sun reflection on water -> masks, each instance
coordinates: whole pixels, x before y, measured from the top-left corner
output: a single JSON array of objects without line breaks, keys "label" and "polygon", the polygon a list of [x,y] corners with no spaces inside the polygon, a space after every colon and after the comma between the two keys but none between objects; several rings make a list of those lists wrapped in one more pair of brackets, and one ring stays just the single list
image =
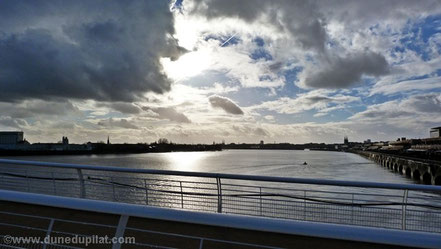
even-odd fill
[{"label": "sun reflection on water", "polygon": [[173,170],[184,171],[195,171],[199,170],[201,161],[207,156],[205,152],[173,152],[167,154],[167,158]]}]

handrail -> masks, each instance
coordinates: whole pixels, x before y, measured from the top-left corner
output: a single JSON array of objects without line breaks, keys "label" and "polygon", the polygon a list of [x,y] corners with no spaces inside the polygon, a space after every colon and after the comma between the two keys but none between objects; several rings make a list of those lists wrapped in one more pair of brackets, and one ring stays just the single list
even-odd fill
[{"label": "handrail", "polygon": [[264,181],[267,182],[291,183],[304,184],[327,185],[333,186],[352,187],[378,188],[387,189],[413,190],[422,191],[429,191],[441,193],[441,186],[421,185],[409,184],[384,183],[357,181],[327,180],[323,179],[296,178],[288,177],[262,176],[234,174],[198,172],[183,171],[163,170],[129,168],[110,166],[101,166],[87,165],[64,163],[44,162],[4,159],[0,159],[0,164],[7,164],[22,165],[42,167],[65,168],[72,169],[103,171],[129,173],[136,173],[162,175],[197,177],[218,178],[236,180]]},{"label": "handrail", "polygon": [[128,216],[143,218],[165,220],[175,222],[179,222],[242,229],[301,236],[305,236],[372,243],[402,246],[417,248],[441,248],[441,236],[437,234],[377,228],[371,228],[345,225],[341,225],[280,219],[247,216],[241,215],[197,212],[153,207],[131,204],[113,202],[46,195],[5,190],[0,190],[0,201],[4,201],[61,208]]}]

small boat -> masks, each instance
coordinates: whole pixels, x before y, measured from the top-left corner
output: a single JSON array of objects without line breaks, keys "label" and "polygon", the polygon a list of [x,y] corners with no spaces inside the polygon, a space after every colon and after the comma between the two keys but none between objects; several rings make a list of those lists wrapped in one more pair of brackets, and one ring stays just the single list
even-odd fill
[{"label": "small boat", "polygon": [[306,161],[302,164],[304,165],[308,165]]}]

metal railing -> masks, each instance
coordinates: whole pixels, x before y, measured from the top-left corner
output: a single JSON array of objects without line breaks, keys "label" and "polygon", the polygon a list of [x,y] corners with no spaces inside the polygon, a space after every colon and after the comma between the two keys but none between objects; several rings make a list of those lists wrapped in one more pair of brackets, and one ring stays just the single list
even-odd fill
[{"label": "metal railing", "polygon": [[[266,218],[238,215],[230,215],[158,208],[131,204],[45,195],[4,190],[0,190],[0,202],[6,202],[11,206],[20,208],[8,208],[4,205],[0,206],[0,248],[34,248],[38,249],[53,248],[82,248],[88,246],[84,242],[89,238],[103,237],[118,238],[117,242],[109,243],[100,239],[89,241],[89,247],[109,248],[110,243],[113,249],[126,248],[266,248],[289,248],[293,246],[308,247],[308,242],[304,237],[310,237],[325,243],[329,240],[338,240],[342,247],[364,245],[368,243],[371,248],[383,248],[387,246],[399,246],[413,248],[441,248],[441,238],[438,234],[331,224]],[[76,238],[84,238],[73,243],[58,238]],[[255,238],[257,230],[265,239]],[[155,226],[153,221],[159,221],[163,226]],[[97,214],[103,215],[107,218],[95,218]],[[17,229],[22,229],[23,233],[13,233]],[[229,228],[220,230],[216,233],[216,228]],[[167,227],[163,222],[171,222]],[[231,236],[237,233],[241,236]],[[71,216],[73,210],[76,215]],[[177,227],[181,229],[171,229]],[[286,238],[279,241],[282,237]]]},{"label": "metal railing", "polygon": [[[156,248],[173,249],[178,247],[163,245],[168,243],[164,240],[154,243],[150,242],[136,242],[136,237],[127,236],[123,238],[123,232],[135,232],[139,235],[151,237],[165,237],[169,240],[186,241],[194,241],[195,248],[202,249],[206,243],[211,242],[222,243],[222,245],[227,247],[234,246],[239,246],[249,248],[276,249],[281,248],[271,246],[227,240],[218,239],[174,233],[157,231],[132,227],[127,227],[122,223],[127,222],[129,216],[121,216],[122,222],[117,225],[110,225],[88,222],[81,222],[37,215],[20,214],[16,212],[4,212],[0,211],[0,215],[4,215],[13,216],[19,218],[38,219],[49,224],[48,228],[33,227],[1,222],[0,225],[5,229],[14,229],[19,228],[26,229],[28,233],[39,232],[43,232],[45,236],[21,236],[13,237],[9,235],[4,235],[0,233],[0,248],[18,248],[45,249],[49,248],[66,249],[79,249],[92,246],[96,243],[112,245],[112,239],[115,238],[118,245],[113,245],[112,249],[124,247],[126,243],[129,247],[144,248]],[[88,226],[100,229],[108,229],[116,231],[113,237],[100,237],[79,232],[75,233],[52,229],[55,223],[61,223],[65,226],[80,227]],[[75,241],[74,245],[66,245],[66,241]],[[63,240],[59,238],[70,238]],[[58,244],[57,241],[63,241]],[[118,232],[118,228],[122,232]]]},{"label": "metal railing", "polygon": [[[183,233],[169,232],[147,229],[128,225],[129,218],[163,218],[153,214],[156,211],[135,206],[128,206],[110,202],[100,202],[88,200],[81,200],[63,197],[52,197],[41,195],[0,190],[0,201],[7,201],[12,205],[24,203],[31,206],[38,204],[36,208],[40,211],[47,207],[57,207],[57,214],[71,213],[73,209],[79,212],[83,212],[82,218],[92,217],[97,213],[115,215],[114,220],[119,220],[115,225],[96,221],[94,222],[34,214],[28,214],[22,210],[12,211],[6,211],[0,210],[0,217],[8,217],[7,221],[0,219],[0,248],[22,248],[45,249],[50,248],[71,249],[102,246],[109,248],[116,249],[127,246],[131,248],[204,248],[204,244],[213,243],[221,244],[223,248],[233,246],[238,247],[276,249],[281,247],[269,246],[230,240],[190,235]],[[179,217],[186,214],[167,213],[169,220],[179,221]],[[17,229],[27,231],[22,234],[10,235]],[[140,212],[151,213],[148,215],[139,215]],[[128,234],[135,234],[138,236],[123,236]],[[32,222],[20,222],[20,220],[27,220]],[[106,206],[105,210],[99,208]],[[91,230],[95,234],[90,234]]]},{"label": "metal railing", "polygon": [[436,186],[326,180],[209,173],[140,169],[104,166],[98,166],[24,161],[0,159],[0,189],[93,199],[199,211],[247,215],[363,226],[441,233],[441,187]]}]

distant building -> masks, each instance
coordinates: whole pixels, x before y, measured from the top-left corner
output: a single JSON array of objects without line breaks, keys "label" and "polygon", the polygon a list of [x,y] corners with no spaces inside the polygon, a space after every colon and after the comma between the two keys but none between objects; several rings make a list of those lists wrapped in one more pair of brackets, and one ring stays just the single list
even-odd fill
[{"label": "distant building", "polygon": [[68,138],[63,136],[62,139],[62,144],[64,145],[68,145],[69,143],[69,139]]},{"label": "distant building", "polygon": [[435,128],[431,128],[430,133],[430,138],[437,138],[441,137],[441,127],[433,127]]},{"label": "distant building", "polygon": [[264,145],[264,141],[262,139],[260,142],[260,145]]},{"label": "distant building", "polygon": [[0,132],[0,144],[7,145],[17,145],[15,144],[23,143],[24,139],[24,133],[21,131],[3,131],[5,132]]},{"label": "distant building", "polygon": [[344,144],[347,145],[349,144],[348,138],[346,135],[344,138]]},{"label": "distant building", "polygon": [[110,136],[108,136],[107,143],[108,146],[110,143]]}]

